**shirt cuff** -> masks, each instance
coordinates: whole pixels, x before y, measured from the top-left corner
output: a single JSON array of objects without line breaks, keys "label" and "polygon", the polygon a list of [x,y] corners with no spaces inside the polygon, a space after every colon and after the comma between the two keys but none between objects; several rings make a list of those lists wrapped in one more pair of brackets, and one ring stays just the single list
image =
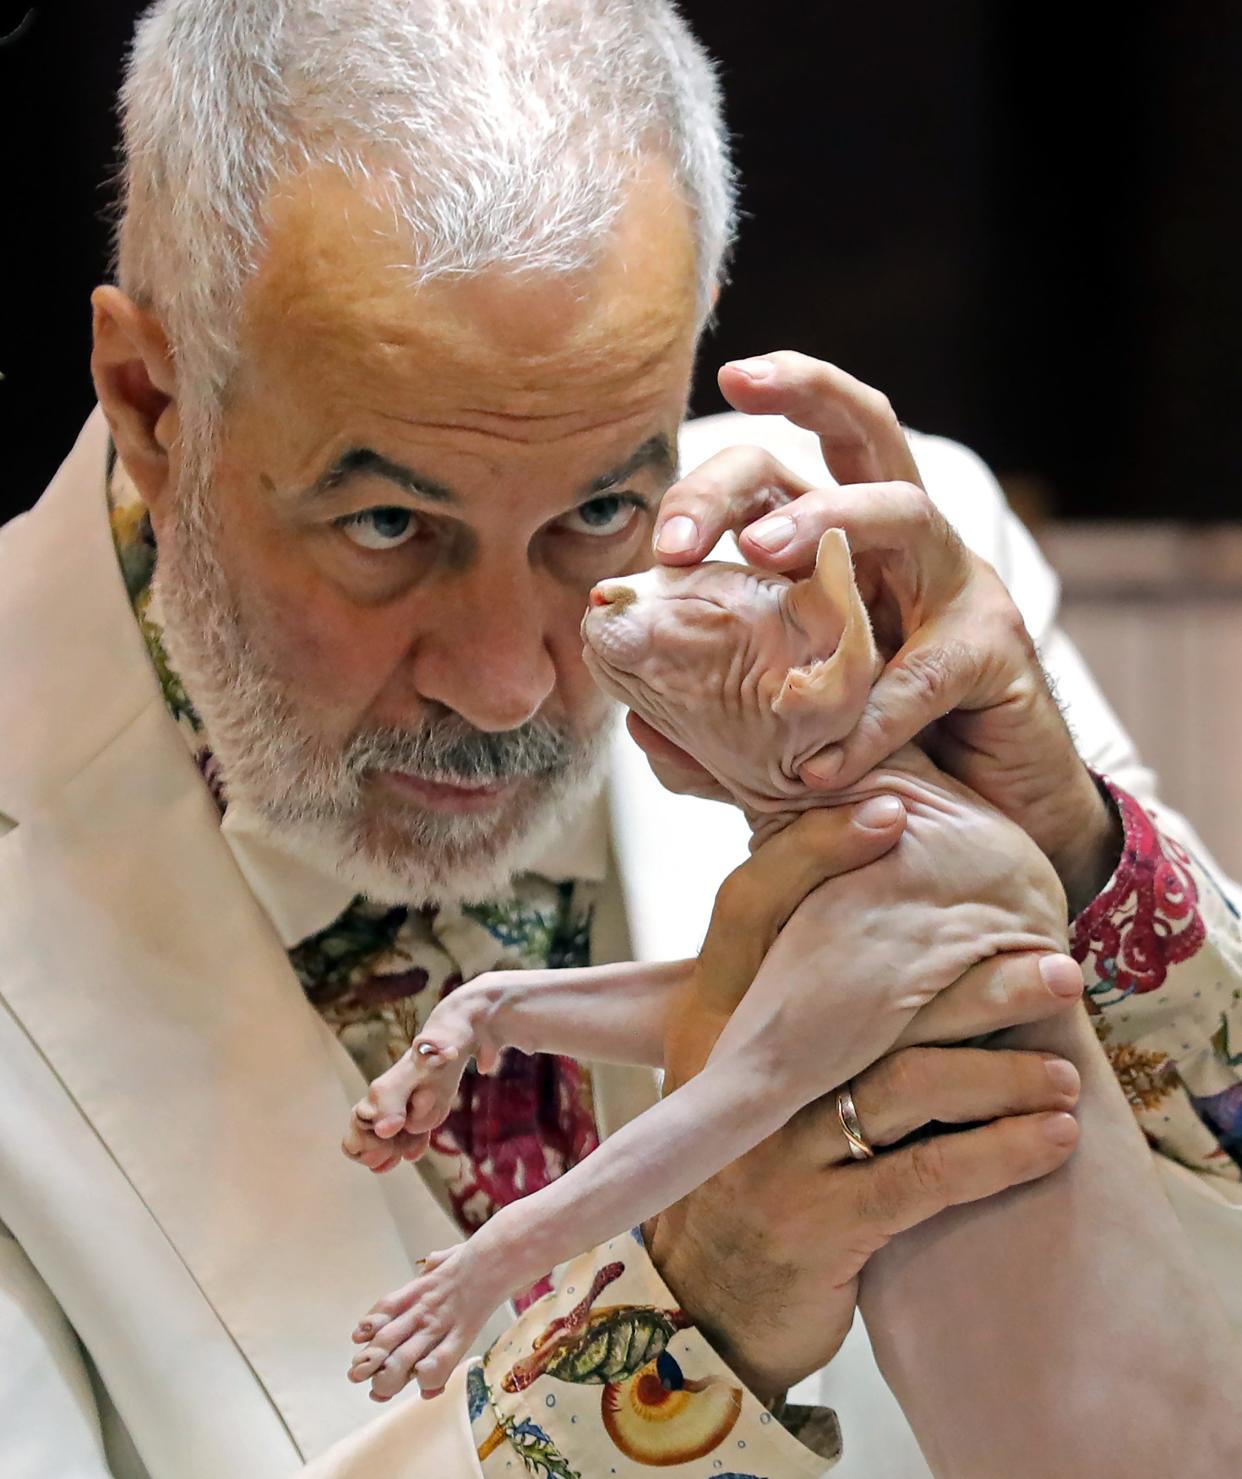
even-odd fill
[{"label": "shirt cuff", "polygon": [[1095,777],[1120,814],[1124,837],[1122,851],[1113,875],[1098,896],[1071,922],[1070,952],[1098,984],[1088,990],[1094,1006],[1100,1009],[1130,995],[1152,992],[1164,985],[1170,969],[1193,956],[1204,944],[1204,926],[1198,910],[1198,895],[1192,860],[1176,842],[1162,835],[1140,804],[1106,777]]},{"label": "shirt cuff", "polygon": [[638,1228],[579,1257],[567,1266],[556,1289],[531,1306],[469,1371],[466,1400],[479,1462],[486,1479],[512,1474],[515,1449],[527,1471],[560,1479],[648,1479],[653,1466],[681,1479],[757,1479],[762,1476],[814,1479],[834,1465],[842,1450],[836,1418],[828,1409],[787,1408],[787,1428],[746,1389],[680,1309],[650,1260]]}]

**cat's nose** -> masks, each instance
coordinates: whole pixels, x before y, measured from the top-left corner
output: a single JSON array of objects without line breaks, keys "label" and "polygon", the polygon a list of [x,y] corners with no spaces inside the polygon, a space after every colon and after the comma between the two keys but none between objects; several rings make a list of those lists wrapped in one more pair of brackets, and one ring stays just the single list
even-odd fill
[{"label": "cat's nose", "polygon": [[589,600],[590,606],[594,608],[609,607],[616,611],[623,610],[637,599],[637,593],[633,587],[617,581],[608,581],[595,586],[590,593]]}]

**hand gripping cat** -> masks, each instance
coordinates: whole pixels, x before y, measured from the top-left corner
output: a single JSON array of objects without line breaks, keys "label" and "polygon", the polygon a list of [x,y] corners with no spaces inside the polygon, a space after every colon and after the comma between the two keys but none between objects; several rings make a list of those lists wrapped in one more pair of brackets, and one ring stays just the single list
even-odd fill
[{"label": "hand gripping cat", "polygon": [[[939,770],[916,745],[907,745],[851,791],[826,798],[803,785],[798,769],[813,753],[852,731],[881,667],[844,534],[832,529],[821,539],[814,573],[800,582],[725,562],[605,580],[593,591],[583,626],[586,663],[603,689],[700,762],[749,818],[756,846],[808,808],[895,794],[907,810],[906,828],[894,850],[866,868],[837,878],[813,895],[836,957],[851,964],[839,977],[794,969],[771,953],[728,1021],[704,1068],[552,1184],[501,1209],[466,1242],[427,1255],[413,1282],[379,1302],[354,1332],[361,1349],[349,1375],[386,1399],[415,1377],[424,1396],[437,1394],[493,1309],[560,1263],[663,1211],[786,1123],[799,1108],[842,1085],[891,1049],[915,1012],[976,963],[1002,952],[1065,949],[1067,905],[1053,868],[1015,824]],[[669,1011],[676,1011],[692,962],[488,974],[460,987],[436,1006],[407,1054],[374,1084],[354,1116],[373,1137],[424,1136],[446,1117],[468,1058],[488,1072],[504,1047],[657,1063]],[[611,1036],[608,1053],[599,1052],[602,1020]]]}]

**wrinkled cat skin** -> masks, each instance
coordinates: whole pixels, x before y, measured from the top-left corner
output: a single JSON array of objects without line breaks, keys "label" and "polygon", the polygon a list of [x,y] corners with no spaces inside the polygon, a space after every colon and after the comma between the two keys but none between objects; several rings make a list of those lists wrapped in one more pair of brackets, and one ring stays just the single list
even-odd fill
[{"label": "wrinkled cat skin", "polygon": [[[915,1012],[979,961],[1002,952],[1065,949],[1067,905],[1052,866],[1020,829],[908,745],[850,792],[828,798],[804,786],[798,770],[816,751],[854,729],[881,666],[843,535],[831,530],[822,540],[814,574],[800,582],[730,564],[654,570],[597,586],[583,624],[586,661],[601,687],[703,765],[750,819],[756,845],[809,807],[850,803],[875,794],[899,795],[908,815],[898,846],[876,863],[823,885],[802,907],[817,910],[816,951],[791,955],[781,936],[725,1026],[703,1071],[609,1139],[599,1150],[547,1188],[501,1210],[466,1243],[430,1255],[417,1279],[378,1304],[354,1335],[365,1344],[350,1374],[387,1398],[415,1374],[425,1395],[435,1395],[495,1305],[566,1259],[667,1208],[785,1123],[799,1108],[844,1083],[890,1050]],[[599,1056],[600,1024],[610,1004],[618,1023],[608,1053],[653,1062],[669,1011],[692,1011],[684,964],[483,976],[437,1005],[415,1045],[354,1112],[361,1128],[380,1134],[428,1132],[448,1113],[466,1059],[509,1045],[575,1052],[574,1023],[581,1024],[580,1056]]]}]

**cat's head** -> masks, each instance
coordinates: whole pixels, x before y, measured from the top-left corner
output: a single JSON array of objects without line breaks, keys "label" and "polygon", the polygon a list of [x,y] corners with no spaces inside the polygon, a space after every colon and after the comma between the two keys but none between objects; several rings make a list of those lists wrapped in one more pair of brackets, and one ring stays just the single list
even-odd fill
[{"label": "cat's head", "polygon": [[744,805],[764,810],[802,791],[797,768],[823,746],[844,737],[854,727],[880,666],[865,606],[859,596],[845,535],[830,529],[821,540],[813,573],[801,582],[730,563],[712,562],[684,569],[662,568],[602,582],[593,591],[582,627],[587,665],[603,689],[700,762]]}]

